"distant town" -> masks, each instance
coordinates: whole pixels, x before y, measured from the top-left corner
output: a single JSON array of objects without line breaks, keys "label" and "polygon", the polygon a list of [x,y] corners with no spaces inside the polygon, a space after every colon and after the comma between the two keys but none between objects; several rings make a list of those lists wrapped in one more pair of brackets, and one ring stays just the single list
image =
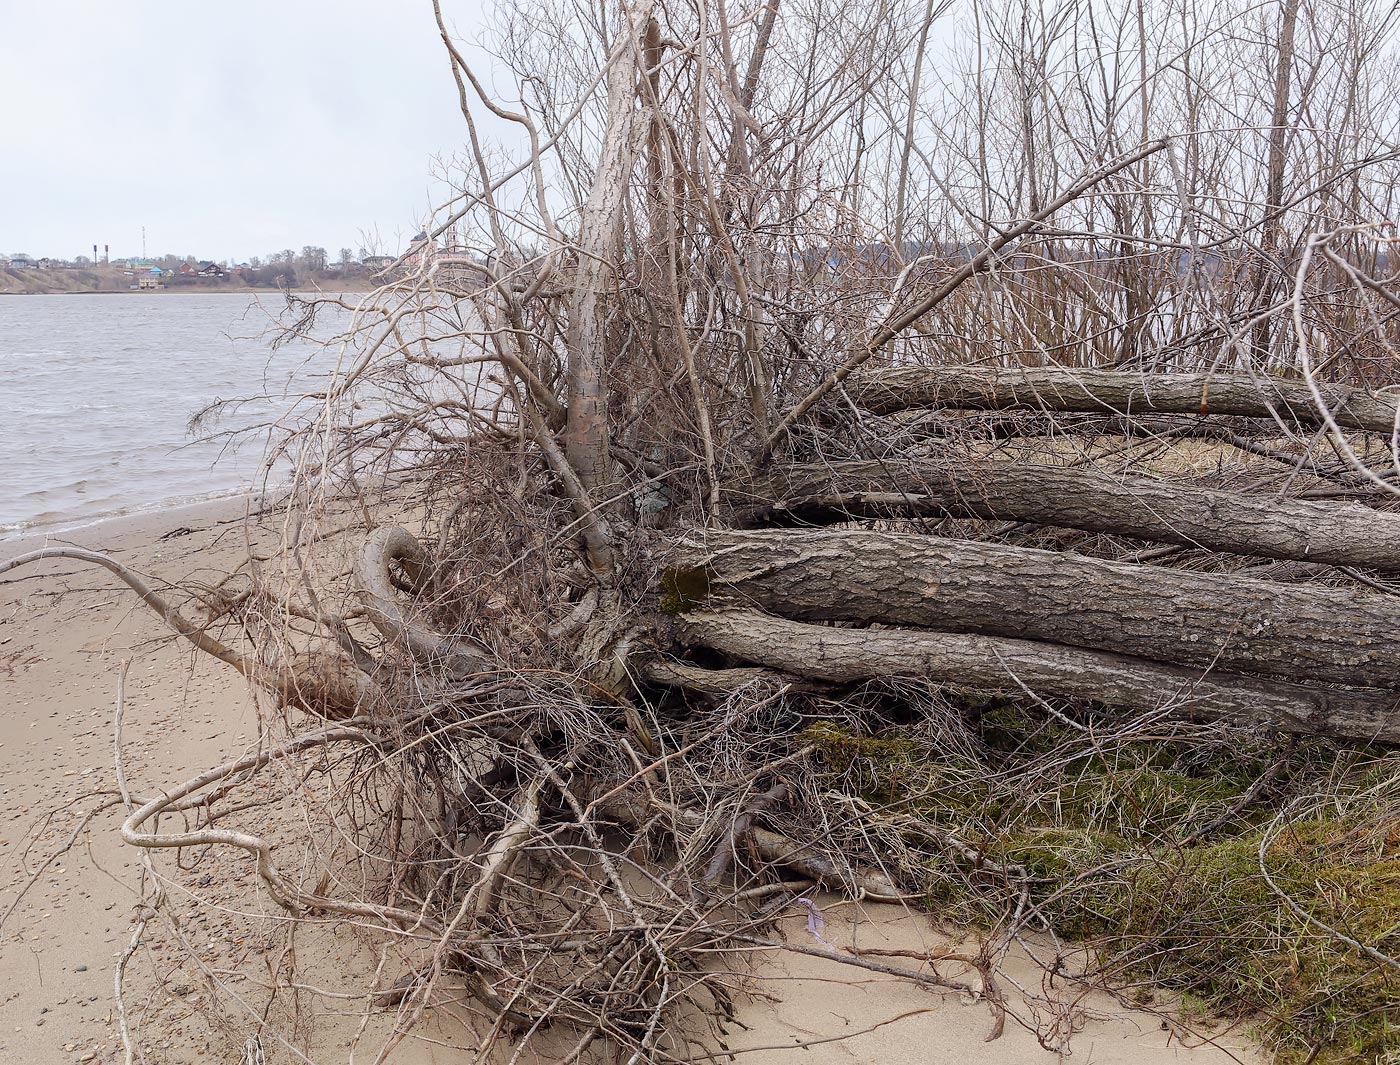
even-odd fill
[{"label": "distant town", "polygon": [[[225,288],[287,289],[308,286],[345,289],[368,288],[398,257],[342,247],[335,257],[319,246],[305,246],[298,252],[288,249],[238,262],[203,259],[194,255],[135,256],[111,258],[108,249],[93,245],[92,256],[80,255],[70,259],[48,256],[33,256],[25,252],[0,253],[0,294],[60,292],[103,292]],[[422,232],[415,238],[403,259],[406,267],[437,250]]]}]

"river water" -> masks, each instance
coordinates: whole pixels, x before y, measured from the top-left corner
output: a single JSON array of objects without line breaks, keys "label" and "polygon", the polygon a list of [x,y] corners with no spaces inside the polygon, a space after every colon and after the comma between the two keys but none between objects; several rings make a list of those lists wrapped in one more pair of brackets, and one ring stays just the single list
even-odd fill
[{"label": "river water", "polygon": [[[291,405],[290,379],[304,388],[332,358],[306,342],[270,349],[272,318],[283,306],[280,295],[239,293],[172,293],[0,296],[0,539],[24,529],[75,524],[103,516],[238,492],[251,487],[260,474],[266,432],[231,444],[224,431],[277,420]],[[217,400],[251,400],[192,436],[190,417]]]}]

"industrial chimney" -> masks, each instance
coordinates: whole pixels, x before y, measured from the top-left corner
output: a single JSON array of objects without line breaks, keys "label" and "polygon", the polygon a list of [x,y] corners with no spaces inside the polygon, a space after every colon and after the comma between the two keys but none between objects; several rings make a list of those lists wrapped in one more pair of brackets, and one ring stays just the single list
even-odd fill
[{"label": "industrial chimney", "polygon": [[103,260],[104,265],[109,264],[109,245],[105,244],[103,246]]}]

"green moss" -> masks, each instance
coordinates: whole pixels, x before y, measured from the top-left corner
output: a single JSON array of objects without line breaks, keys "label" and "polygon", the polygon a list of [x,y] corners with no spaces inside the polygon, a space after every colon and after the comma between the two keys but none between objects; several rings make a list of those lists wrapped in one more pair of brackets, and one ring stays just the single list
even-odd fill
[{"label": "green moss", "polygon": [[917,746],[913,741],[899,737],[889,738],[870,736],[859,736],[847,728],[831,721],[821,720],[811,725],[798,737],[803,744],[816,746],[832,765],[845,769],[857,758],[883,763],[906,761],[915,753]]},{"label": "green moss", "polygon": [[658,609],[664,614],[677,615],[690,611],[703,604],[710,594],[712,574],[709,567],[674,567],[664,570],[661,575],[661,592]]},{"label": "green moss", "polygon": [[[1260,841],[1270,876],[1304,913],[1392,957],[1400,957],[1400,786],[1395,761],[1315,743],[1284,754],[1263,745],[1224,744],[1201,757],[1198,749],[1166,741],[1124,744],[1102,751],[1012,704],[978,708],[982,759],[940,744],[936,734],[859,736],[829,721],[810,726],[801,738],[817,747],[836,786],[879,804],[896,804],[902,824],[916,816],[922,827],[905,841],[925,855],[916,871],[930,900],[951,922],[992,924],[1003,915],[1006,896],[929,841],[954,834],[997,862],[1024,868],[1033,899],[1061,934],[1092,943],[1104,964],[1174,989],[1216,1014],[1257,1018],[1261,1033],[1287,1062],[1395,1062],[1400,1040],[1400,973],[1339,942],[1285,904],[1260,872]],[[1278,806],[1253,799],[1250,788],[1267,771],[1277,786],[1299,794],[1325,791],[1337,797],[1324,814],[1295,822],[1278,834],[1270,827]]]},{"label": "green moss", "polygon": [[918,788],[913,758],[917,745],[906,739],[857,735],[845,727],[829,721],[818,721],[807,728],[798,739],[805,745],[816,746],[827,767],[845,777],[844,788],[869,801],[884,803]]}]

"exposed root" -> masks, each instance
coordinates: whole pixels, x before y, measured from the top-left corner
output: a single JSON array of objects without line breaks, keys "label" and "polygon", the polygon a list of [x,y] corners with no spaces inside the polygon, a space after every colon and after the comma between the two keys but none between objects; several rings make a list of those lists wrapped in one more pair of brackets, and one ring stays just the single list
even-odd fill
[{"label": "exposed root", "polygon": [[429,556],[416,537],[401,527],[387,526],[375,530],[367,539],[357,561],[354,572],[359,594],[368,618],[386,639],[402,642],[414,656],[458,680],[490,669],[491,653],[480,644],[461,636],[445,637],[432,633],[419,624],[410,621],[396,602],[391,565],[397,563],[407,576],[410,592],[421,593],[426,591],[431,572]]},{"label": "exposed root", "polygon": [[328,719],[346,718],[383,700],[381,690],[346,657],[319,648],[283,656],[293,660],[280,665],[268,665],[231,648],[208,633],[208,626],[190,621],[134,571],[106,554],[73,547],[51,547],[29,552],[0,563],[0,574],[49,558],[67,558],[99,565],[118,577],[175,633],[200,651],[237,670],[258,687],[274,696],[280,705],[293,705]]}]

